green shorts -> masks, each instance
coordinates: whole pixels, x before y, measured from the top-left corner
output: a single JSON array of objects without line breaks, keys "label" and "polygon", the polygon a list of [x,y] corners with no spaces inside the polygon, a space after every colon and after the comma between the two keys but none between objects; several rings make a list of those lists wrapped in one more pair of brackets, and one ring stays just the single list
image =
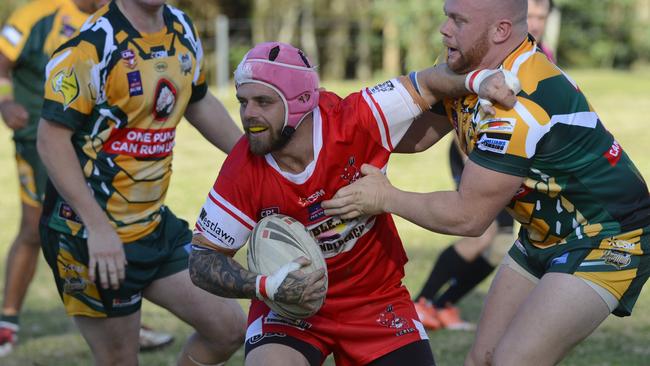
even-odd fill
[{"label": "green shorts", "polygon": [[186,221],[178,218],[167,208],[163,206],[161,222],[154,232],[138,240],[123,244],[128,263],[126,267],[125,279],[118,290],[106,289],[101,288],[98,278],[93,284],[88,278],[87,268],[88,260],[87,240],[53,230],[41,224],[41,237],[44,256],[52,269],[60,296],[69,315],[78,315],[98,318],[124,316],[140,310],[143,290],[156,280],[182,271],[188,268],[189,247],[192,235]]},{"label": "green shorts", "polygon": [[38,154],[35,141],[15,141],[15,156],[19,179],[21,200],[23,203],[33,207],[40,207],[43,200],[47,179],[47,172]]},{"label": "green shorts", "polygon": [[619,302],[618,306],[612,313],[618,316],[626,316],[630,315],[643,286],[650,275],[650,228],[645,228],[605,238],[584,238],[542,249],[523,242],[519,238],[508,252],[511,258],[536,278],[540,278],[546,273],[555,272],[572,274],[592,282],[610,292]]}]

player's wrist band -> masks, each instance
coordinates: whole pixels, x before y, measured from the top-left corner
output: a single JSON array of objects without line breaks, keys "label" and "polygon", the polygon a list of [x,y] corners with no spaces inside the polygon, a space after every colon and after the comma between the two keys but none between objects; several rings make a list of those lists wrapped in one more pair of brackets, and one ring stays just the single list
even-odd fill
[{"label": "player's wrist band", "polygon": [[266,286],[267,276],[262,275],[258,275],[256,278],[256,286],[255,284],[257,298],[261,300],[269,299],[269,297],[266,290]]},{"label": "player's wrist band", "polygon": [[474,94],[478,94],[480,86],[483,80],[493,74],[500,71],[499,70],[485,69],[480,69],[472,71],[466,75],[465,82],[465,86],[467,90]]},{"label": "player's wrist band", "polygon": [[7,78],[0,78],[0,102],[3,102],[9,100],[13,100],[13,84],[11,80]]}]

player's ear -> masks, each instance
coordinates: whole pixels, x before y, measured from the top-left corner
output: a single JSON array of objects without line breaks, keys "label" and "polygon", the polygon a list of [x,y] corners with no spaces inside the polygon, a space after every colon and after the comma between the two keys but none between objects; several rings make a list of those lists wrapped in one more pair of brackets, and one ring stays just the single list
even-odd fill
[{"label": "player's ear", "polygon": [[503,19],[498,21],[493,29],[492,38],[493,43],[498,44],[502,43],[508,40],[512,33],[512,29],[513,25],[511,21],[506,19]]}]

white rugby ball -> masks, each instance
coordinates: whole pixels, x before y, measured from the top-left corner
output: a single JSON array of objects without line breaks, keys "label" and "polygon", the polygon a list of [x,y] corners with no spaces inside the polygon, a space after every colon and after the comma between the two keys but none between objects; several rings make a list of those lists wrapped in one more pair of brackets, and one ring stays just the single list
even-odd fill
[{"label": "white rugby ball", "polygon": [[[258,222],[251,235],[247,255],[249,271],[265,275],[270,275],[287,263],[301,256],[311,259],[311,264],[300,269],[305,273],[310,273],[316,270],[323,269],[327,270],[324,257],[316,241],[302,224],[293,218],[285,215],[277,214],[265,217]],[[323,296],[317,310],[310,312],[294,304],[287,304],[276,301],[266,300],[264,301],[273,311],[282,316],[294,319],[303,319],[315,314],[322,305],[325,299]],[[324,286],[327,290],[327,274]]]}]

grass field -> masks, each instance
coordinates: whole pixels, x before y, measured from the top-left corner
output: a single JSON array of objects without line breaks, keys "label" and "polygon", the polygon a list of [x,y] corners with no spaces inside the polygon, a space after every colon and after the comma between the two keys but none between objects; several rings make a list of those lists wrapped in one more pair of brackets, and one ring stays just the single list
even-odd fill
[{"label": "grass field", "polygon": [[[21,319],[20,347],[9,357],[0,359],[0,365],[42,365],[55,366],[90,365],[91,361],[89,350],[72,323],[65,315],[48,266],[42,259],[37,274],[28,294]],[[570,73],[578,82],[605,123],[635,162],[644,176],[650,179],[650,130],[647,119],[650,112],[650,79],[646,72],[624,73],[598,70],[594,71],[578,71]],[[590,337],[575,349],[562,364],[581,366],[616,365],[650,365],[650,291],[647,287],[639,299],[632,317],[623,319],[611,317]],[[210,147],[189,124],[183,123],[179,128],[174,167],[175,171],[167,200],[168,205],[181,217],[193,222],[204,199],[215,178],[224,156]],[[440,146],[418,155],[393,156],[389,171],[390,178],[400,188],[418,191],[450,189],[452,185],[446,158],[448,141],[443,141]],[[4,257],[16,232],[19,217],[18,192],[13,152],[9,131],[2,125],[0,135],[3,142],[0,146],[0,186],[5,194],[0,195],[0,280],[4,283]],[[428,232],[397,218],[398,226],[410,258],[406,271],[405,283],[412,292],[418,291],[439,251],[445,247],[453,238]],[[189,327],[172,317],[165,310],[145,302],[143,318],[147,325],[175,334],[177,340],[172,347],[160,352],[141,354],[141,365],[172,365],[184,339],[190,332]],[[472,332],[439,331],[430,334],[431,345],[439,365],[460,365],[472,341]],[[487,280],[460,304],[463,313],[470,321],[476,321],[489,283]],[[354,82],[325,85],[342,94],[357,90],[362,84]],[[243,350],[240,350],[227,365],[243,365]],[[222,97],[231,111],[235,114],[235,102],[230,94]],[[243,250],[237,255],[242,259]]]}]

